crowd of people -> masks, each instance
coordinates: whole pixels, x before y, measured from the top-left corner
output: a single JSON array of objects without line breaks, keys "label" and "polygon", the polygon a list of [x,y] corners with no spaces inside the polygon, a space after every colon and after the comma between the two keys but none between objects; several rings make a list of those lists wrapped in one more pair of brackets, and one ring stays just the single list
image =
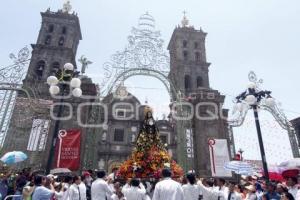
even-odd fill
[{"label": "crowd of people", "polygon": [[151,179],[147,180],[142,180],[135,178],[125,181],[116,179],[114,172],[107,176],[104,170],[94,171],[84,171],[81,176],[73,174],[68,174],[57,176],[51,174],[46,176],[25,171],[20,172],[16,177],[9,173],[5,175],[1,173],[0,182],[0,194],[2,199],[9,195],[16,195],[10,199],[17,200],[152,200],[233,200],[300,200],[300,193],[297,176],[289,178],[284,182],[267,182],[260,178],[251,176],[236,182],[219,178],[197,178],[193,172],[189,172],[183,177],[172,179],[172,174],[171,170],[166,168],[162,170],[160,180]]}]

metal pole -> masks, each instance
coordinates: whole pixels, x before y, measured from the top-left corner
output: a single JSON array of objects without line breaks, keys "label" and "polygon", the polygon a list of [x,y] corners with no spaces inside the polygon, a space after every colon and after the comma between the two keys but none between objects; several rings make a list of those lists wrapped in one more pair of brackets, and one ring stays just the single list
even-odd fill
[{"label": "metal pole", "polygon": [[264,174],[265,177],[267,182],[269,182],[269,176],[267,164],[265,153],[263,141],[262,136],[260,125],[257,109],[257,105],[253,105],[252,107],[254,112],[255,122],[258,136],[259,146],[260,146],[260,150],[262,161],[263,166]]},{"label": "metal pole", "polygon": [[[55,149],[58,136],[59,129],[60,125],[60,120],[58,119],[55,122],[54,130],[51,143],[49,155],[47,164],[46,169],[46,173],[49,174],[53,164],[53,159],[55,155]],[[60,118],[62,118],[61,117],[63,113],[63,108],[64,98],[61,98],[60,101],[59,107],[57,115],[57,118]],[[64,96],[65,85],[63,85],[62,88],[62,96]]]},{"label": "metal pole", "polygon": [[241,148],[240,148],[238,152],[240,155],[240,161],[243,161],[243,156],[242,156],[244,152]]}]

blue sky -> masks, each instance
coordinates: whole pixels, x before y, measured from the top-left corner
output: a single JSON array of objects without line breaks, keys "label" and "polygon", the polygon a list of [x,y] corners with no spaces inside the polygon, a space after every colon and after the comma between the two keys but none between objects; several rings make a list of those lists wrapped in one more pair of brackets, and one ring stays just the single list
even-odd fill
[{"label": "blue sky", "polygon": [[[211,87],[218,90],[226,96],[225,108],[232,108],[232,98],[245,89],[248,83],[247,75],[250,70],[254,70],[258,76],[264,80],[262,87],[273,91],[273,96],[280,102],[289,119],[300,116],[299,97],[300,86],[299,81],[300,45],[300,2],[296,0],[285,1],[281,0],[228,0],[224,1],[210,0],[188,0],[184,1],[172,0],[154,0],[150,1],[138,0],[72,0],[73,9],[79,14],[82,29],[83,39],[80,43],[77,56],[86,55],[93,63],[87,70],[88,75],[92,75],[94,82],[100,82],[98,76],[102,71],[103,62],[109,61],[110,56],[115,52],[123,49],[127,43],[127,37],[130,33],[132,26],[136,26],[139,16],[147,11],[156,19],[156,28],[160,30],[166,46],[176,25],[180,23],[185,9],[191,25],[208,32],[206,44],[208,61],[212,63],[210,70],[210,79]],[[12,52],[16,53],[19,49],[36,41],[41,22],[40,11],[44,11],[49,7],[54,11],[62,7],[63,0],[12,0],[1,2],[0,13],[0,66],[12,64],[7,55]],[[148,99],[150,105],[155,105],[158,118],[163,113],[168,111],[166,106],[169,102],[168,94],[162,84],[154,78],[136,77],[129,79],[126,83],[131,91],[142,101]],[[279,162],[291,157],[287,135],[271,118],[268,113],[260,112],[263,121],[262,126],[267,152],[267,158],[269,162]],[[245,151],[244,155],[246,159],[260,159],[255,128],[251,113],[248,114],[249,122],[245,123],[243,127],[234,129],[237,148],[242,147]],[[159,98],[156,93],[160,93]]]}]

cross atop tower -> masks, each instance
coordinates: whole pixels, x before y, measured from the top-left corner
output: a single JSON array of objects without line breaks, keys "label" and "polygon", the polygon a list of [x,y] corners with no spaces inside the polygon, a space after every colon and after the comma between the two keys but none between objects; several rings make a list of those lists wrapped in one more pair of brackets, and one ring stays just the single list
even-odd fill
[{"label": "cross atop tower", "polygon": [[182,21],[181,20],[182,27],[187,27],[189,23],[189,21],[186,16],[186,12],[187,13],[184,9],[183,13],[184,15]]},{"label": "cross atop tower", "polygon": [[70,1],[71,0],[63,0],[65,1],[63,5],[63,12],[69,13],[72,9],[72,7]]}]

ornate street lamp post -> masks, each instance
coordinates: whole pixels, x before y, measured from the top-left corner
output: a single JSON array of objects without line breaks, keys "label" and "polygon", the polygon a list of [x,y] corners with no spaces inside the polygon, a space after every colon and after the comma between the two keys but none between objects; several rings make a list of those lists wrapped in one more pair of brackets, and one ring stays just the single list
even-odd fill
[{"label": "ornate street lamp post", "polygon": [[[64,69],[60,71],[54,76],[50,76],[47,78],[47,82],[50,86],[49,91],[51,95],[57,99],[59,99],[59,106],[57,114],[55,123],[53,136],[52,138],[49,156],[46,168],[46,173],[48,174],[49,173],[53,163],[53,161],[55,150],[60,124],[60,118],[61,118],[63,114],[63,110],[64,106],[63,107],[65,96],[65,92],[66,92],[68,88],[70,92],[72,88],[72,95],[75,97],[79,97],[82,95],[82,91],[80,88],[81,84],[81,80],[75,77],[79,74],[78,73],[74,71],[74,66],[70,63],[66,63],[63,68]],[[55,96],[59,94],[61,95],[59,96]]]},{"label": "ornate street lamp post", "polygon": [[[258,113],[258,108],[259,110],[261,103],[270,107],[274,106],[275,102],[275,101],[271,96],[271,91],[263,90],[260,89],[257,82],[254,81],[249,84],[247,90],[242,93],[238,96],[236,98],[236,108],[240,110],[242,110],[244,105],[246,104],[249,108],[253,110],[254,114],[255,122],[258,138],[263,167],[265,177],[267,182],[269,181],[268,167],[267,164],[265,153],[264,145],[262,137],[261,129],[260,124]],[[251,80],[251,72],[249,75],[249,79]]]}]

